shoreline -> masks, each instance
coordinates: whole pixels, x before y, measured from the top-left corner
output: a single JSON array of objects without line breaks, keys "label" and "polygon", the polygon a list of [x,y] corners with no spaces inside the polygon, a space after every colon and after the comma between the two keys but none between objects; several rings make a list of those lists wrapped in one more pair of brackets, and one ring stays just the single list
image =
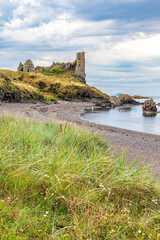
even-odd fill
[{"label": "shoreline", "polygon": [[160,145],[160,135],[156,135],[152,134],[129,130],[98,124],[87,121],[82,119],[81,116],[85,114],[85,111],[89,111],[96,104],[85,102],[72,102],[60,101],[59,103],[55,104],[48,105],[43,103],[30,104],[20,103],[0,103],[0,115],[3,115],[5,111],[15,115],[17,114],[26,118],[30,118],[38,121],[47,122],[51,120],[60,123],[67,122],[72,124],[83,128],[90,131],[99,133],[108,143],[111,150],[115,156],[120,155],[125,151],[126,159],[129,161],[141,159],[144,164],[150,164],[152,171],[155,175],[160,176],[160,151],[159,153]]}]

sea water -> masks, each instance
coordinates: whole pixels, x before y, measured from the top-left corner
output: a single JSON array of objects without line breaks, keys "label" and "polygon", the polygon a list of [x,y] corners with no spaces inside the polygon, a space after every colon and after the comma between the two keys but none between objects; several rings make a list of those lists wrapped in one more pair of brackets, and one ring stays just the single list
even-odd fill
[{"label": "sea water", "polygon": [[[98,111],[94,110],[85,114],[83,117],[84,120],[92,122],[99,124],[121,128],[131,130],[148,133],[160,135],[160,113],[159,113],[155,116],[151,117],[147,117],[143,116],[142,105],[138,106],[133,106],[129,109],[122,109],[116,108],[103,111]],[[152,97],[157,104],[160,103],[160,97]],[[137,101],[143,102],[147,99],[141,99]],[[160,107],[156,106],[158,107],[158,111],[160,111]]]}]

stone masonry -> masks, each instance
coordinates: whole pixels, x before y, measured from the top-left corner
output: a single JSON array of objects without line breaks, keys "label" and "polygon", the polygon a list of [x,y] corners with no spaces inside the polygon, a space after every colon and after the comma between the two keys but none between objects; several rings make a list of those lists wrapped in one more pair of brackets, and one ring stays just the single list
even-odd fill
[{"label": "stone masonry", "polygon": [[23,72],[35,72],[35,68],[31,60],[29,59],[27,60],[26,61],[23,66]]},{"label": "stone masonry", "polygon": [[85,81],[86,74],[85,73],[85,52],[79,52],[78,54],[77,52],[77,57],[76,62],[77,60],[76,64],[76,68],[75,73],[78,75]]}]

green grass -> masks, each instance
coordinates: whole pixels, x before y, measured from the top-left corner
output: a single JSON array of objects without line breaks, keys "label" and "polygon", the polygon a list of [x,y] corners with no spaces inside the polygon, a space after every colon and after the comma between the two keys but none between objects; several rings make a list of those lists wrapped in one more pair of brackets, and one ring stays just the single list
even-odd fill
[{"label": "green grass", "polygon": [[148,168],[144,168],[140,163],[131,163],[127,165],[123,156],[115,158],[110,152],[106,144],[99,135],[85,131],[67,124],[39,123],[33,121],[20,119],[9,116],[0,117],[0,221],[0,235],[1,239],[105,239],[127,239],[159,239],[160,225],[160,185],[152,176]]}]

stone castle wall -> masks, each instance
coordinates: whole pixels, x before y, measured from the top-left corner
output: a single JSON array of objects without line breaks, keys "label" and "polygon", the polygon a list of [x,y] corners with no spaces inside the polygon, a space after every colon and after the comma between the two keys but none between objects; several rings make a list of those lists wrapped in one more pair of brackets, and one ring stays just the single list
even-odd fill
[{"label": "stone castle wall", "polygon": [[23,66],[23,72],[35,72],[35,68],[31,60],[29,59],[27,60],[26,61]]},{"label": "stone castle wall", "polygon": [[77,57],[76,62],[77,60],[76,64],[76,68],[75,73],[79,75],[81,78],[85,80],[86,75],[85,72],[85,52],[79,52],[81,53],[77,53]]}]

